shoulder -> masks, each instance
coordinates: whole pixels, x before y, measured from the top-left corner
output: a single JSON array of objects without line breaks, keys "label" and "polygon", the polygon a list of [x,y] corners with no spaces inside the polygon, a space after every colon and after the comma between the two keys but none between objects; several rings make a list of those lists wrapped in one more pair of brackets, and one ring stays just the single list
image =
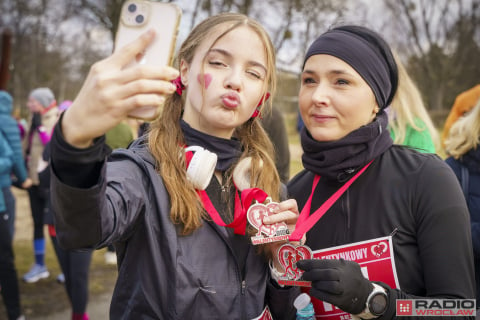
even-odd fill
[{"label": "shoulder", "polygon": [[458,179],[451,167],[442,159],[437,154],[422,153],[409,148],[398,146],[394,146],[382,156],[381,163],[383,170],[388,171],[392,180],[396,178],[396,182],[402,182],[406,185],[415,193],[423,195],[426,189],[435,190],[441,189],[447,191],[458,184]]},{"label": "shoulder", "polygon": [[143,138],[145,137],[140,137],[132,142],[127,149],[115,149],[110,156],[109,161],[115,162],[116,161],[121,161],[123,160],[132,161],[143,166],[147,164],[154,167],[155,165],[155,160],[148,147],[148,145]]},{"label": "shoulder", "polygon": [[16,120],[12,117],[8,115],[0,115],[1,130],[6,134],[10,134],[12,131],[15,132],[19,132],[19,126]]},{"label": "shoulder", "polygon": [[432,153],[424,153],[420,152],[414,148],[408,146],[398,145],[394,145],[386,151],[382,156],[383,161],[392,161],[396,163],[394,165],[407,168],[413,168],[426,165],[427,164],[434,164],[445,165],[443,160],[436,154]]}]

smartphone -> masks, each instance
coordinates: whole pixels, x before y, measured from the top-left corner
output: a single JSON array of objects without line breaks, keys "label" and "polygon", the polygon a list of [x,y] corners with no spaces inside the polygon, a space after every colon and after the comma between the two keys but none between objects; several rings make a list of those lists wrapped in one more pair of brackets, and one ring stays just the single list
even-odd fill
[{"label": "smartphone", "polygon": [[[143,33],[150,29],[154,29],[156,33],[156,37],[146,50],[135,59],[131,64],[143,64],[157,66],[172,65],[180,21],[182,12],[178,6],[172,3],[167,3],[150,0],[127,0],[122,7],[118,27],[115,39],[114,52],[135,40]],[[154,119],[159,113],[161,106],[146,106],[148,107],[139,108],[127,115],[130,117],[149,121]]]}]

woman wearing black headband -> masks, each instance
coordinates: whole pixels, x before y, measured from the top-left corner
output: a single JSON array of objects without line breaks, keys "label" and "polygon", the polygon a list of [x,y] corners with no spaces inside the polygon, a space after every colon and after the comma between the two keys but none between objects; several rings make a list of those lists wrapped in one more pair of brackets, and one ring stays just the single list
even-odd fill
[{"label": "woman wearing black headband", "polygon": [[[357,26],[341,26],[333,29],[318,37],[308,50],[304,62],[299,95],[299,107],[305,126],[301,134],[301,142],[304,152],[302,159],[305,169],[292,179],[288,186],[289,193],[303,209],[295,229],[307,233],[306,245],[313,250],[315,259],[299,261],[296,265],[303,271],[303,280],[312,280],[311,296],[318,299],[315,305],[317,315],[322,314],[338,319],[348,313],[364,319],[388,319],[417,310],[399,305],[397,299],[474,299],[474,274],[468,210],[459,185],[450,169],[436,155],[419,153],[406,147],[394,145],[387,130],[388,119],[384,110],[390,103],[396,91],[398,78],[397,68],[389,46],[378,34],[366,28]],[[463,306],[472,306],[469,301]]]}]

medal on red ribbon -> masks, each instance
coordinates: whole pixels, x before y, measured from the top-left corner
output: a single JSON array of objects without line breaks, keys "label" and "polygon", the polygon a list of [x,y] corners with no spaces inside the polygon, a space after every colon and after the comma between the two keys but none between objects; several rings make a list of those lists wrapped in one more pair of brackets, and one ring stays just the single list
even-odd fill
[{"label": "medal on red ribbon", "polygon": [[[312,228],[327,211],[350,186],[369,166],[374,161],[372,160],[360,170],[328,199],[314,212],[310,214],[312,198],[316,187],[321,176],[315,175],[312,185],[311,193],[301,212],[296,224],[294,232],[288,237],[289,241],[300,241],[305,233]],[[284,285],[294,286],[311,287],[311,281],[301,281],[303,272],[296,267],[296,263],[300,260],[313,258],[312,250],[307,246],[303,245],[297,246],[288,243],[281,246],[277,253],[278,262],[285,268],[285,274],[278,276],[278,283]]]},{"label": "medal on red ribbon", "polygon": [[289,230],[285,222],[266,225],[262,223],[264,218],[274,214],[274,210],[278,205],[278,203],[272,201],[270,197],[265,200],[269,202],[266,204],[260,203],[258,202],[250,206],[247,212],[247,218],[249,222],[257,231],[256,235],[251,238],[252,244],[255,245],[288,240],[289,236]]},{"label": "medal on red ribbon", "polygon": [[278,283],[282,285],[297,286],[307,287],[311,287],[311,281],[302,281],[301,278],[303,274],[302,270],[298,269],[296,263],[300,260],[313,258],[313,253],[309,247],[304,245],[296,246],[289,243],[286,243],[279,248],[278,253],[278,257],[280,264],[284,267],[285,271],[284,274],[279,276]]}]

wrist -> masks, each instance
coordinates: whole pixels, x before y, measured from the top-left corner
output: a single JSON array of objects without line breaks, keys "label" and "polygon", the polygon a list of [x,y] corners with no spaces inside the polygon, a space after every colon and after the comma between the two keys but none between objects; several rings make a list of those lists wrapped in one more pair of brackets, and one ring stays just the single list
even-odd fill
[{"label": "wrist", "polygon": [[367,297],[365,309],[361,313],[353,315],[352,316],[353,319],[372,319],[377,318],[383,315],[386,311],[388,307],[389,302],[389,298],[386,290],[382,287],[372,282],[373,289]]},{"label": "wrist", "polygon": [[72,146],[79,149],[86,148],[92,145],[94,139],[90,139],[82,136],[82,132],[85,131],[80,127],[79,127],[75,121],[69,121],[69,117],[70,113],[66,111],[62,115],[60,119],[60,126],[63,137],[66,142]]}]

